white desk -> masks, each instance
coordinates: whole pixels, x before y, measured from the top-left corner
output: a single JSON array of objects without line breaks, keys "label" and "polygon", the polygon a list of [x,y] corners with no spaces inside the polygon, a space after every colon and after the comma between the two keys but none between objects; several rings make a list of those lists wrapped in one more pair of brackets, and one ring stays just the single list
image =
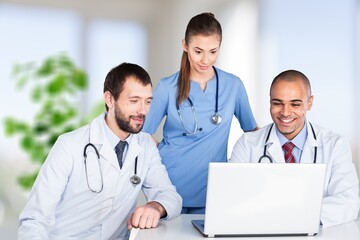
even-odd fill
[{"label": "white desk", "polygon": [[[160,240],[164,239],[169,240],[179,240],[206,239],[191,225],[191,220],[196,219],[204,219],[204,215],[197,215],[183,214],[178,217],[168,221],[161,222],[157,228],[151,229],[145,229],[139,230],[135,238],[137,240]],[[321,229],[317,235],[313,237],[291,237],[290,239],[298,240],[308,240],[312,239],[331,240],[360,240],[360,218],[355,221],[345,224]],[[240,238],[214,238],[217,239],[223,239],[230,240],[234,239],[249,240],[257,240],[261,239],[272,240],[285,240],[290,238],[278,237],[252,237],[248,238],[242,237]]]}]

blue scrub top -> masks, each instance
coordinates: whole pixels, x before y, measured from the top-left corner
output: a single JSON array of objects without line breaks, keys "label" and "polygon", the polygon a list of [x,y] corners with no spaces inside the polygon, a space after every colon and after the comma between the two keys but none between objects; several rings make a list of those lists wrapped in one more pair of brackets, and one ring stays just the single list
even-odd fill
[{"label": "blue scrub top", "polygon": [[[204,92],[196,81],[191,81],[189,97],[193,103],[195,109],[198,125],[203,130],[193,135],[189,136],[182,135],[186,132],[181,122],[178,114],[176,105],[178,72],[168,77],[161,79],[154,91],[152,103],[144,124],[143,131],[154,134],[162,120],[166,115],[166,118],[163,129],[163,139],[158,146],[161,158],[168,171],[171,181],[175,185],[178,192],[183,197],[183,207],[205,207],[208,170],[208,162],[227,162],[227,148],[229,133],[233,115],[237,117],[243,130],[248,131],[253,130],[256,126],[256,122],[252,113],[245,88],[242,81],[236,76],[216,68],[219,77],[218,112],[223,121],[218,125],[211,124],[210,118],[215,114],[216,90],[216,78],[211,79],[207,84]],[[195,121],[189,100],[186,100],[181,103],[180,108],[182,118],[188,129],[192,132],[195,125]]]}]

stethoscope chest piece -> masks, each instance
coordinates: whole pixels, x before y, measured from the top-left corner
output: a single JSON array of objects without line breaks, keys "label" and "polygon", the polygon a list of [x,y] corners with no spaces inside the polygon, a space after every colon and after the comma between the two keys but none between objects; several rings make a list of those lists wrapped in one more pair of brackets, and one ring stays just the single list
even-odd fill
[{"label": "stethoscope chest piece", "polygon": [[141,178],[137,175],[136,174],[134,175],[130,178],[130,182],[135,185],[137,185],[141,182]]},{"label": "stethoscope chest piece", "polygon": [[222,122],[221,116],[216,113],[216,115],[215,113],[212,117],[211,115],[211,122],[212,124],[217,125],[221,123],[221,120]]},{"label": "stethoscope chest piece", "polygon": [[[190,104],[192,111],[195,123],[194,129],[193,131],[189,131],[184,122],[182,118],[180,110],[180,106],[178,104],[176,105],[178,113],[181,123],[185,129],[187,133],[183,133],[183,136],[191,136],[203,130],[201,127],[199,129],[198,126],[197,119],[195,111],[194,105],[189,96],[188,98],[187,98]],[[213,67],[215,73],[216,83],[216,92],[215,105],[215,109],[214,116],[213,114],[210,118],[211,123],[215,125],[219,125],[220,124],[222,120],[220,115],[218,113],[218,104],[219,98],[218,100],[219,86],[219,79],[217,70]]]}]

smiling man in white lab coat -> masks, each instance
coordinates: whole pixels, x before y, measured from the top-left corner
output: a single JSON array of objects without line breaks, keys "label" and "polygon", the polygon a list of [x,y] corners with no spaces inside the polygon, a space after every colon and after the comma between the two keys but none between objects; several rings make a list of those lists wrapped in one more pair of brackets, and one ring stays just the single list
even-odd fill
[{"label": "smiling man in white lab coat", "polygon": [[[60,136],[53,147],[41,169],[32,189],[29,199],[19,218],[18,239],[129,239],[129,231],[133,228],[149,228],[156,227],[161,219],[170,219],[180,214],[182,203],[182,199],[177,193],[169,178],[165,168],[162,164],[156,145],[149,134],[140,132],[142,127],[152,99],[152,85],[148,73],[138,65],[127,63],[123,63],[111,70],[106,77],[104,85],[104,98],[107,111],[95,119],[89,124],[79,129]],[[126,141],[122,157],[115,152],[115,148],[119,140]],[[144,205],[136,207],[139,194],[142,189],[148,202]]]},{"label": "smiling man in white lab coat", "polygon": [[[312,107],[314,97],[312,96],[310,83],[307,77],[301,72],[294,70],[289,70],[281,73],[273,80],[270,91],[270,112],[274,123],[264,127],[256,132],[247,133],[243,134],[234,147],[231,157],[230,162],[264,162],[285,163],[287,158],[288,162],[299,163],[323,163],[327,165],[326,175],[321,216],[321,223],[325,226],[329,226],[348,222],[357,219],[360,207],[358,180],[355,167],[352,161],[352,155],[349,143],[341,136],[309,122],[306,118],[306,114]],[[293,144],[292,152],[285,156],[281,146],[290,142]]]}]

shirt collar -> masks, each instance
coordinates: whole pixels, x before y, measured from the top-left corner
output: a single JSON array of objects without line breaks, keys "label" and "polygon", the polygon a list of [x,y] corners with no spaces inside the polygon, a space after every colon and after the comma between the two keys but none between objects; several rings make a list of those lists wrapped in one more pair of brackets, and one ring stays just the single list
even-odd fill
[{"label": "shirt collar", "polygon": [[[307,126],[306,121],[303,128],[300,132],[295,138],[290,141],[295,144],[295,145],[298,149],[303,150],[303,148],[305,144],[308,133],[307,128]],[[281,146],[287,142],[289,141],[277,128],[275,124],[275,128],[277,136],[281,145]]]},{"label": "shirt collar", "polygon": [[[109,127],[106,123],[105,119],[106,115],[105,113],[103,120],[102,121],[102,125],[103,123],[106,138],[108,139],[112,148],[116,148],[115,147],[119,142],[121,139],[118,137],[116,135]],[[131,140],[133,135],[131,133],[128,138],[125,139],[125,141],[129,144]]]}]

